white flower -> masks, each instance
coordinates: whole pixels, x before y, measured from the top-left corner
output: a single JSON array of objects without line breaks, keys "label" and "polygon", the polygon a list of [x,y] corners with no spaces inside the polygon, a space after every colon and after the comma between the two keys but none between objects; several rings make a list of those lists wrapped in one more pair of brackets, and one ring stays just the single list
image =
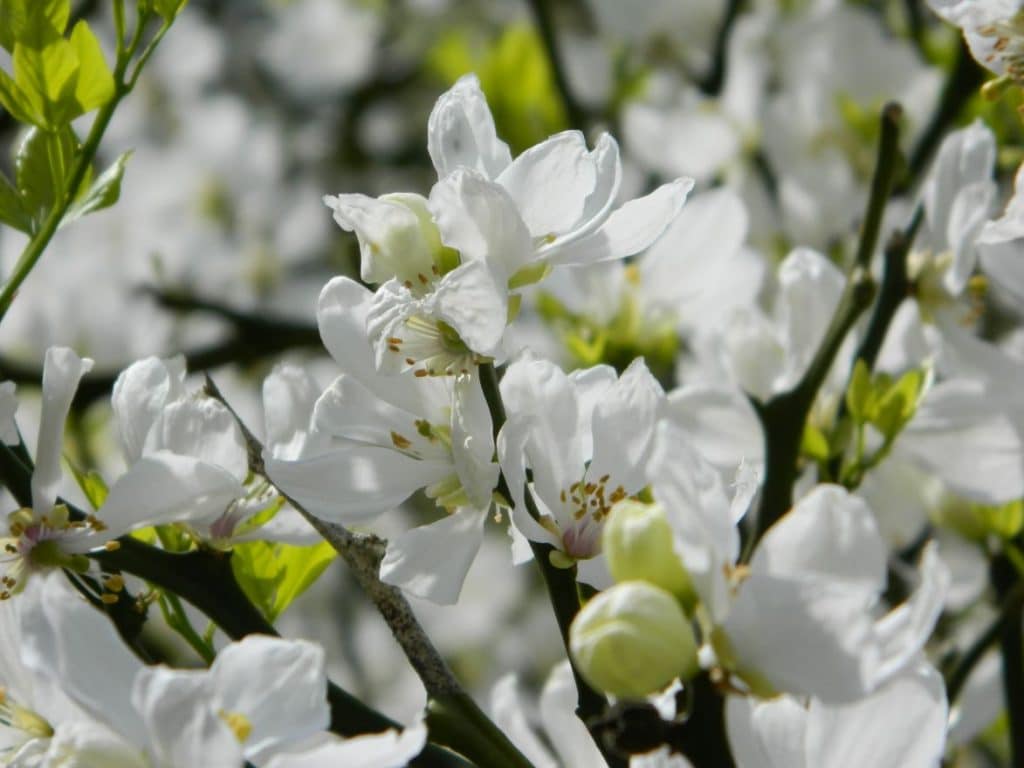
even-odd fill
[{"label": "white flower", "polygon": [[266,768],[333,768],[340,765],[349,768],[403,768],[421,752],[427,741],[427,728],[421,720],[399,732],[392,730],[343,739],[328,733],[308,741],[312,742],[280,753],[267,764]]},{"label": "white flower", "polygon": [[[287,449],[269,444],[264,459],[273,482],[317,517],[347,523],[367,521],[397,506],[420,488],[450,514],[431,525],[415,529],[392,540],[382,567],[382,578],[438,602],[454,602],[483,535],[483,524],[497,478],[491,420],[478,380],[472,374],[449,378],[381,375],[377,370],[366,332],[366,317],[373,300],[372,293],[347,278],[334,278],[321,293],[318,316],[323,341],[343,373],[314,402],[307,435],[296,442],[287,437]],[[287,436],[288,430],[273,430]]]},{"label": "white flower", "polygon": [[905,670],[868,696],[844,705],[830,705],[813,698],[807,706],[788,696],[760,702],[741,697],[729,697],[726,707],[727,734],[738,768],[852,768],[869,765],[875,768],[934,768],[940,764],[944,749],[947,707],[942,677],[930,665],[923,663]]},{"label": "white flower", "polygon": [[738,514],[724,495],[719,476],[693,453],[677,426],[663,423],[649,464],[655,495],[675,529],[675,547],[714,626],[711,640],[720,661],[762,693],[777,691],[816,696],[827,702],[847,702],[867,694],[907,664],[923,646],[942,608],[949,576],[933,547],[926,548],[920,567],[920,585],[908,601],[876,620],[873,613],[886,580],[886,548],[868,505],[837,486],[819,485],[764,534],[748,566],[737,565],[739,540],[734,521]]},{"label": "white flower", "polygon": [[[618,501],[638,493],[646,484],[645,468],[656,418],[664,402],[664,392],[639,358],[618,378],[610,366],[599,366],[567,375],[552,363],[525,355],[507,368],[500,387],[509,416],[498,438],[499,457],[514,501],[513,522],[528,539],[553,545],[566,565],[576,560],[587,561],[600,553],[601,531],[610,509]],[[526,512],[524,492],[530,492],[541,516],[536,521]],[[583,580],[602,579],[601,571],[589,571],[580,575]],[[527,466],[533,470],[533,481],[528,491],[524,491]],[[585,569],[600,568],[600,563],[580,563]]]},{"label": "white flower", "polygon": [[360,241],[363,279],[385,282],[378,292],[368,318],[369,334],[376,347],[378,367],[387,371],[416,370],[419,375],[458,375],[487,359],[501,356],[505,329],[517,307],[516,290],[543,278],[553,266],[597,263],[636,254],[654,242],[677,215],[693,182],[679,179],[617,208],[616,199],[622,171],[616,143],[604,134],[591,152],[580,132],[563,132],[531,148],[513,160],[507,146],[496,135],[493,120],[475,76],[466,76],[439,98],[428,123],[428,147],[439,177],[426,202],[417,195],[391,195],[375,200],[358,194],[324,198],[343,228],[356,231]]},{"label": "white flower", "polygon": [[[189,391],[185,382],[186,375],[184,359],[179,356],[168,360],[152,357],[136,362],[120,374],[113,388],[112,405],[119,429],[124,455],[131,470],[159,456],[193,476],[191,505],[179,509],[179,520],[188,523],[193,533],[203,541],[219,546],[247,538],[284,539],[307,543],[316,534],[289,508],[281,508],[267,523],[248,531],[247,520],[273,505],[275,494],[266,481],[250,480],[245,442],[234,417],[223,404],[199,391]],[[171,498],[176,504],[184,501],[179,493]],[[201,477],[204,484],[195,485]]]},{"label": "white flower", "polygon": [[1022,4],[1019,0],[929,0],[928,4],[936,14],[963,30],[964,36],[976,60],[992,71],[1019,81],[1024,73],[1024,28],[1020,16]]}]

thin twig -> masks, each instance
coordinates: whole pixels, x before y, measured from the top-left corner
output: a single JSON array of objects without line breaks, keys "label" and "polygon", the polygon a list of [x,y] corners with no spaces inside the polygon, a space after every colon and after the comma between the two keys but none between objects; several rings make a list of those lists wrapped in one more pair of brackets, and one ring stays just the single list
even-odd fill
[{"label": "thin twig", "polygon": [[753,402],[762,424],[765,442],[765,479],[755,531],[748,540],[743,555],[743,560],[748,561],[759,539],[792,505],[792,490],[797,474],[797,459],[807,416],[848,332],[874,299],[876,286],[870,272],[870,261],[876,247],[882,214],[890,194],[897,170],[899,126],[902,111],[898,104],[891,103],[882,108],[881,129],[875,169],[855,261],[847,277],[846,286],[824,337],[802,378],[792,389],[774,396],[766,403]]},{"label": "thin twig", "polygon": [[574,95],[558,40],[549,0],[527,0],[547,54],[553,78],[562,100],[570,126],[584,132],[588,125],[587,114]]}]

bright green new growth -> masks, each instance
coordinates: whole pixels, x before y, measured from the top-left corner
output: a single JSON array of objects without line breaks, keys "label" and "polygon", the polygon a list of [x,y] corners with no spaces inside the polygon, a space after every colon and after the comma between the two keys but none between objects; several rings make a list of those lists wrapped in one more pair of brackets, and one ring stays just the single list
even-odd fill
[{"label": "bright green new growth", "polygon": [[645,581],[668,592],[678,599],[688,612],[696,605],[696,597],[689,577],[673,547],[673,533],[662,506],[627,499],[618,503],[613,507],[604,528],[602,545],[610,571],[616,582]]},{"label": "bright green new growth", "polygon": [[312,585],[338,554],[329,542],[323,541],[311,546],[300,546],[261,541],[254,541],[234,546],[232,551],[231,566],[236,579],[244,592],[260,609],[268,621],[272,622],[297,598]]},{"label": "bright green new growth", "polygon": [[570,649],[577,668],[590,685],[606,693],[622,698],[641,698],[660,690],[677,678],[687,680],[698,672],[697,649],[692,627],[676,599],[663,589],[641,581],[631,581],[618,584],[599,594],[582,608],[570,626]]}]

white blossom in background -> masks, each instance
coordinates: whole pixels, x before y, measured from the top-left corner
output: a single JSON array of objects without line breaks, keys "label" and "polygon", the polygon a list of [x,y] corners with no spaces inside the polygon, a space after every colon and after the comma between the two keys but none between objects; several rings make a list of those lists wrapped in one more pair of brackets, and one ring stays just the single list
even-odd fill
[{"label": "white blossom in background", "polygon": [[15,419],[18,403],[16,395],[16,388],[13,382],[4,381],[0,383],[0,441],[9,446],[18,444],[20,440]]}]

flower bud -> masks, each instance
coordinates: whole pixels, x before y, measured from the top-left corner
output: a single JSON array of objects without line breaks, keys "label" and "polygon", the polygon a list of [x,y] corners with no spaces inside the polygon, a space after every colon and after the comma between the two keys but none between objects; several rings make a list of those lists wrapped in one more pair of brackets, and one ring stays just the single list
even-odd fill
[{"label": "flower bud", "polygon": [[641,698],[663,688],[676,678],[688,679],[698,672],[696,644],[691,626],[678,602],[667,591],[641,581],[620,583],[599,594],[583,607],[570,626],[570,649],[578,670],[590,684],[603,692],[624,698]]},{"label": "flower bud", "polygon": [[627,499],[616,504],[612,509],[603,531],[602,547],[612,576],[618,582],[637,580],[647,581],[674,595],[690,610],[695,605],[696,599],[689,576],[673,547],[673,532],[661,506]]}]

